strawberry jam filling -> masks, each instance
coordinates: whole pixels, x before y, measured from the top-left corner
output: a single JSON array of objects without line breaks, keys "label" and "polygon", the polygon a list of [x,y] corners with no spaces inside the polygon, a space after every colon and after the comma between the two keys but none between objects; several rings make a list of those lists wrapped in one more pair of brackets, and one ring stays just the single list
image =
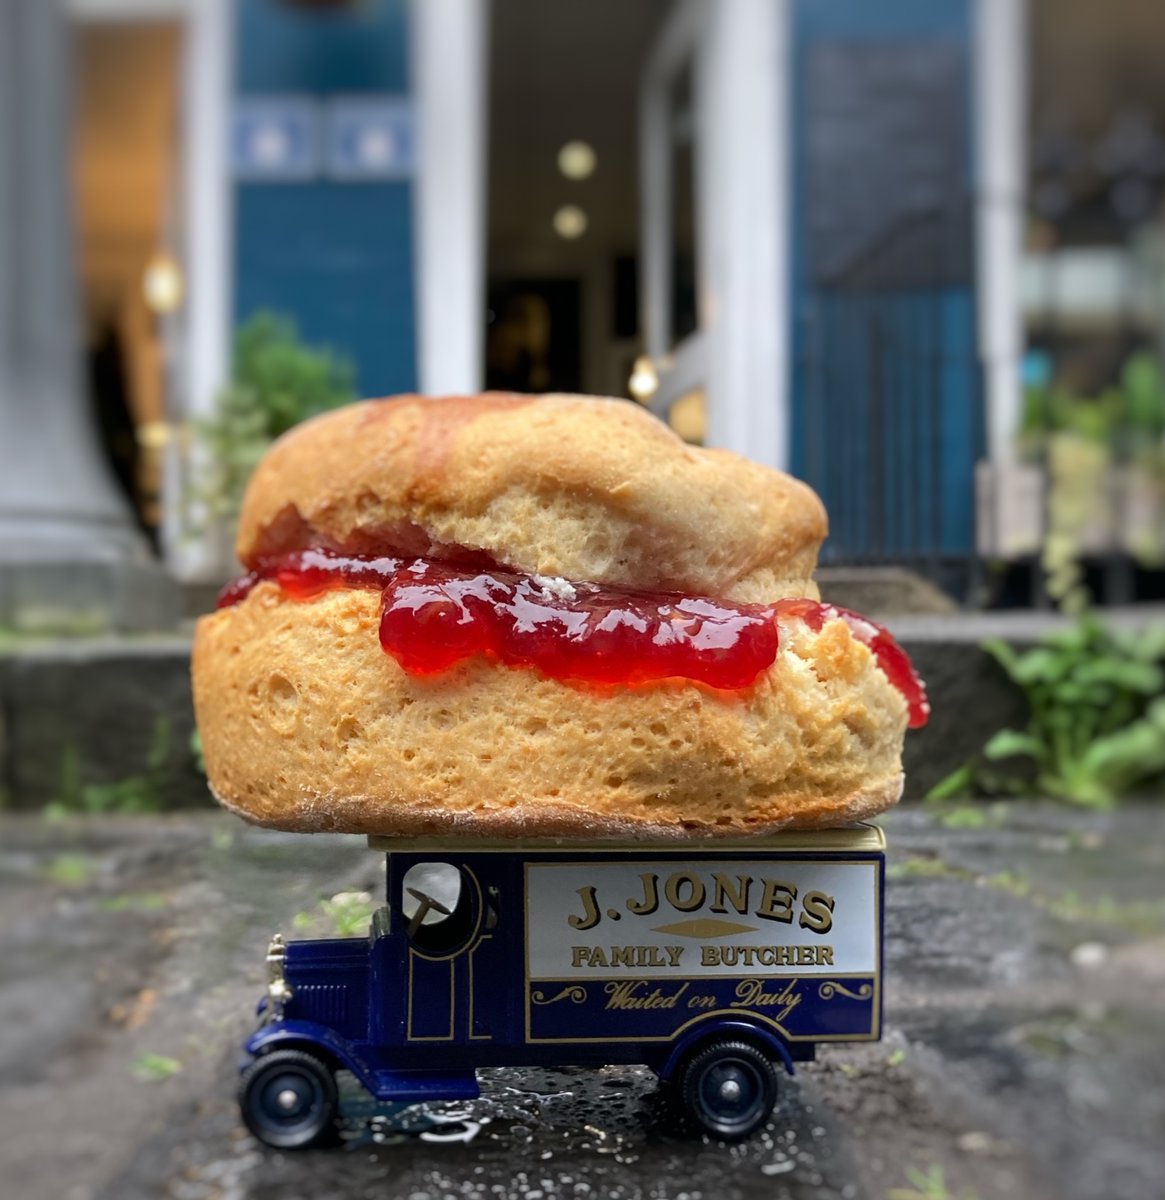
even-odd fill
[{"label": "strawberry jam filling", "polygon": [[745,604],[677,594],[624,591],[498,569],[480,570],[423,559],[341,554],[314,548],[261,561],[253,571],[225,588],[217,601],[220,608],[239,603],[261,580],[274,580],[287,595],[302,600],[341,586],[381,591],[380,641],[384,650],[412,675],[433,675],[480,654],[512,666],[534,667],[550,677],[608,684],[638,684],[669,678],[688,678],[726,691],[747,688],[774,663],[778,649],[778,617],[800,618],[816,631],[829,619],[844,619],[856,637],[870,648],[883,672],[908,700],[912,728],[925,724],[929,710],[924,690],[906,655],[884,628],[847,610],[809,600],[783,600],[771,605]]}]

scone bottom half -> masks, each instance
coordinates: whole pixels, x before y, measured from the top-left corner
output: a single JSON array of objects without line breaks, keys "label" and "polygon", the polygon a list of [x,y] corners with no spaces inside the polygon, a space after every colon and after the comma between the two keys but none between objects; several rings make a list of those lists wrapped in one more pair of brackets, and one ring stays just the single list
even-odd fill
[{"label": "scone bottom half", "polygon": [[[258,529],[256,546],[283,545],[279,552],[249,555],[247,577],[225,590],[218,610],[197,623],[193,664],[196,711],[212,790],[223,804],[258,824],[291,830],[469,837],[666,838],[733,836],[846,824],[884,810],[902,794],[901,749],[906,727],[926,722],[925,690],[889,634],[865,618],[819,602],[810,582],[799,588],[789,571],[811,573],[823,527],[784,545],[785,560],[744,564],[771,599],[739,585],[721,596],[529,572],[499,556],[503,537],[456,545],[426,524],[423,507],[384,486],[378,540],[347,527],[324,534],[310,495],[297,495],[295,478],[264,482],[284,528],[277,538]],[[458,438],[478,420],[450,407]],[[560,426],[578,413],[570,403],[550,407]],[[652,418],[643,418],[677,444],[668,452],[690,451]],[[744,579],[738,546],[728,571]],[[383,532],[410,530],[400,546]]]}]

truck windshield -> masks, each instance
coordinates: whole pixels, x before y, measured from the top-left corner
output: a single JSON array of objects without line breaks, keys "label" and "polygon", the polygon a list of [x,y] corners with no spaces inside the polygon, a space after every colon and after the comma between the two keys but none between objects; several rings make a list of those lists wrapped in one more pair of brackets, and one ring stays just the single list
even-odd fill
[{"label": "truck windshield", "polygon": [[416,863],[405,873],[402,884],[401,910],[409,940],[421,951],[428,954],[447,954],[459,949],[468,939],[476,923],[471,891],[462,871],[452,864],[439,862]]}]

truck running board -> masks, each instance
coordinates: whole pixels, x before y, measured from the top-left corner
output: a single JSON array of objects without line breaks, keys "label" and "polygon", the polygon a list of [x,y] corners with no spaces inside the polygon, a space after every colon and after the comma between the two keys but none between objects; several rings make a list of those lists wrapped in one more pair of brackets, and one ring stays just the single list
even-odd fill
[{"label": "truck running board", "polygon": [[392,1101],[408,1103],[418,1103],[428,1101],[448,1101],[477,1099],[481,1095],[475,1072],[407,1071],[377,1070],[374,1076],[373,1093],[378,1100],[384,1102]]}]

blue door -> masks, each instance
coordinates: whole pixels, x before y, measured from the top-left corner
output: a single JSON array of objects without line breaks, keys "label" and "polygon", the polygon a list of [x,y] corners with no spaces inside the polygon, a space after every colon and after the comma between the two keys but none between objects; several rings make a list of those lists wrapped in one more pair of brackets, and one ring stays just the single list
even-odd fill
[{"label": "blue door", "polygon": [[823,556],[827,562],[906,561],[937,576],[972,552],[974,467],[982,449],[982,403],[976,354],[972,185],[970,0],[794,0],[793,146],[793,469],[819,491],[830,512],[831,535]]},{"label": "blue door", "polygon": [[482,881],[478,871],[468,864],[443,862],[434,859],[412,861],[400,876],[400,899],[396,905],[401,934],[406,945],[406,986],[405,1043],[443,1044],[447,1047],[490,1042],[494,1039],[497,1008],[490,990],[498,987],[500,943],[495,941],[498,915],[497,889]]}]

